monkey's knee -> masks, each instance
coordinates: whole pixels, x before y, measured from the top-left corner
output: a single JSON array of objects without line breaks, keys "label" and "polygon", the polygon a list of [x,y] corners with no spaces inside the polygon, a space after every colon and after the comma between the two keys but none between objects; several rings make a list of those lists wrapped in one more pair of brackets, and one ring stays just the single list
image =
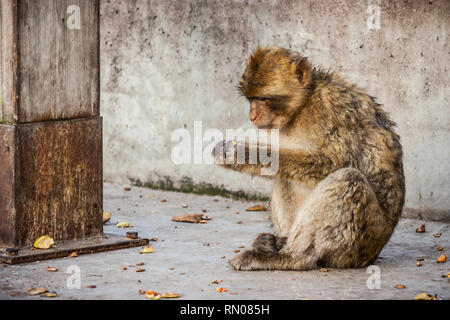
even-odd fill
[{"label": "monkey's knee", "polygon": [[263,252],[272,253],[276,253],[283,248],[286,243],[287,239],[286,237],[279,237],[269,233],[262,233],[256,237],[253,243],[253,248],[258,251]]}]

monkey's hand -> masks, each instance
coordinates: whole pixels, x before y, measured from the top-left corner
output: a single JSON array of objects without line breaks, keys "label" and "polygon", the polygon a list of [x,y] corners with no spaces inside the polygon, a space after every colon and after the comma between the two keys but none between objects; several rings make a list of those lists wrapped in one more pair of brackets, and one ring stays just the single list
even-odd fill
[{"label": "monkey's hand", "polygon": [[[253,145],[239,141],[223,141],[218,143],[212,152],[212,154],[215,159],[217,165],[237,171],[254,175],[261,175],[261,169],[264,165],[261,164],[258,145]],[[269,150],[270,154],[270,148],[265,148]]]}]

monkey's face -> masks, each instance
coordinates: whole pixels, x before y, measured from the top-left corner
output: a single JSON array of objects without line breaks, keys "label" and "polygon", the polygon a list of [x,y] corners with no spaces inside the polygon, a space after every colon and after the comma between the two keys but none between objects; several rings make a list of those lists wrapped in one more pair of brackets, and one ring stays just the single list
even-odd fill
[{"label": "monkey's face", "polygon": [[293,115],[304,105],[306,95],[306,89],[310,82],[311,78],[311,69],[308,63],[296,52],[278,47],[259,48],[249,59],[247,67],[241,79],[239,88],[241,92],[250,102],[250,113],[249,117],[252,123],[259,128],[272,129],[279,129],[286,125],[293,119]]},{"label": "monkey's face", "polygon": [[270,105],[271,101],[267,98],[250,98],[250,111],[249,118],[252,123],[257,127],[261,129],[274,129],[279,128],[282,124],[282,118],[274,113],[271,109]]}]

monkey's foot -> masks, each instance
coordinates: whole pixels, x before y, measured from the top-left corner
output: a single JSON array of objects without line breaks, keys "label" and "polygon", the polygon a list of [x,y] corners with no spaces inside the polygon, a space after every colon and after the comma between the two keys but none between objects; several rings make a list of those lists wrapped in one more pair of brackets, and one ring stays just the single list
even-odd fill
[{"label": "monkey's foot", "polygon": [[253,248],[258,251],[270,253],[278,253],[286,243],[287,239],[286,237],[279,237],[269,233],[260,233],[255,239],[253,243]]}]

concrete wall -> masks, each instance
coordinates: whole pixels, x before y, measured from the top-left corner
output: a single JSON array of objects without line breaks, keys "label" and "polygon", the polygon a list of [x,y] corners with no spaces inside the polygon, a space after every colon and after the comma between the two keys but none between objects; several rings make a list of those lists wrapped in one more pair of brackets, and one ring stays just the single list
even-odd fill
[{"label": "concrete wall", "polygon": [[179,128],[193,129],[194,120],[202,120],[204,128],[250,128],[247,102],[236,93],[236,86],[248,55],[259,45],[278,45],[295,49],[307,56],[315,63],[331,68],[357,83],[378,99],[398,124],[398,131],[402,138],[407,186],[407,212],[429,218],[450,217],[450,171],[449,60],[450,1],[393,1],[381,0],[380,29],[369,29],[367,23],[370,13],[367,6],[377,1],[274,1],[230,1],[195,1],[191,0],[139,1],[101,0],[101,107],[104,120],[105,180],[122,183],[139,180],[150,185],[163,181],[166,187],[173,182],[175,187],[181,185],[202,186],[206,183],[232,190],[242,190],[255,194],[267,194],[271,184],[265,180],[235,174],[213,166],[197,165],[174,166],[170,159],[173,143],[170,138],[173,130]]}]

